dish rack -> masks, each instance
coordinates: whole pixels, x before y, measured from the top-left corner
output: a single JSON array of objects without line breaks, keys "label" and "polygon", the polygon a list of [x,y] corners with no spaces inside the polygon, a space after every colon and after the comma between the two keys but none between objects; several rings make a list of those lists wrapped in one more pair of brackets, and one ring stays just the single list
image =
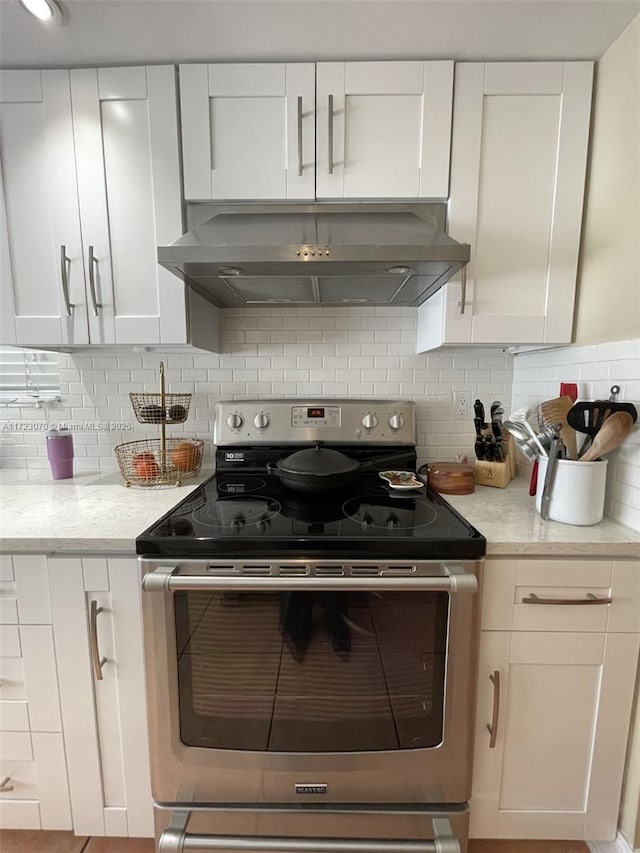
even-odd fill
[{"label": "dish rack", "polygon": [[160,393],[130,393],[130,401],[138,423],[159,425],[160,437],[155,439],[142,439],[121,444],[115,447],[115,453],[125,486],[180,486],[183,480],[196,476],[202,467],[204,443],[201,439],[166,437],[166,426],[182,423],[187,420],[192,394],[166,393],[164,363],[160,362]]}]

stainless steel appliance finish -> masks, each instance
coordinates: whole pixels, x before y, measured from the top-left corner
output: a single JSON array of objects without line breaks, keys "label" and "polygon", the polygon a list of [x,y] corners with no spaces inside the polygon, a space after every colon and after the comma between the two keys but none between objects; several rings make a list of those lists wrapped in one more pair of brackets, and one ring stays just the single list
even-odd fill
[{"label": "stainless steel appliance finish", "polygon": [[445,233],[446,204],[351,203],[221,205],[205,207],[212,216],[198,224],[170,245],[158,247],[158,261],[205,297],[222,307],[265,303],[342,305],[346,304],[419,306],[470,261],[470,246],[456,242]]},{"label": "stainless steel appliance finish", "polygon": [[[414,404],[402,400],[229,400],[216,406],[217,473],[137,539],[142,581],[150,746],[158,851],[199,850],[310,851],[332,853],[457,853],[466,849],[478,624],[478,586],[485,540],[440,498],[424,487],[410,493],[396,492],[378,476],[376,465],[395,451],[405,468],[416,469]],[[267,463],[322,440],[366,464],[350,483],[318,497],[300,495],[267,473]]]}]

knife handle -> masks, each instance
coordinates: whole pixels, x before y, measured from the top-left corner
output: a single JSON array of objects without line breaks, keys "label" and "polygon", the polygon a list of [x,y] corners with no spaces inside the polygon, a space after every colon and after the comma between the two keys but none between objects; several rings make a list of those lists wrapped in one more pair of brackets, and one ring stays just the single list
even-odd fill
[{"label": "knife handle", "polygon": [[486,428],[487,424],[485,421],[485,412],[483,403],[480,399],[476,399],[474,403],[474,412],[476,419],[480,420],[482,428]]},{"label": "knife handle", "polygon": [[478,460],[483,460],[485,457],[485,450],[484,441],[481,435],[478,435],[475,442],[474,449],[475,455]]},{"label": "knife handle", "polygon": [[474,423],[476,434],[478,438],[482,438],[482,430],[484,425],[482,419],[476,416],[474,419]]}]

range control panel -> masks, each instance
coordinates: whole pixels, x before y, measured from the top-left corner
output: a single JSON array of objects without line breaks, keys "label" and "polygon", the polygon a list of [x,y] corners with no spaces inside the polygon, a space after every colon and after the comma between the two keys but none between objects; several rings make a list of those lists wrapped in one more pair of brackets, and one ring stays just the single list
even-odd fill
[{"label": "range control panel", "polygon": [[415,405],[412,401],[391,401],[375,399],[317,399],[306,401],[298,399],[248,400],[219,401],[215,406],[214,443],[219,446],[250,443],[265,444],[295,443],[306,444],[315,441],[384,444],[416,444]]}]

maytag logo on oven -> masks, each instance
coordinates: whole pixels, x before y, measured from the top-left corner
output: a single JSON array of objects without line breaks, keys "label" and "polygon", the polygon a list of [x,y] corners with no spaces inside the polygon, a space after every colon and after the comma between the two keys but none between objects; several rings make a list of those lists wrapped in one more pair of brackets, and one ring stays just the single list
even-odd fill
[{"label": "maytag logo on oven", "polygon": [[314,795],[327,794],[328,786],[326,783],[312,784],[301,784],[295,783],[295,792],[299,795]]}]

